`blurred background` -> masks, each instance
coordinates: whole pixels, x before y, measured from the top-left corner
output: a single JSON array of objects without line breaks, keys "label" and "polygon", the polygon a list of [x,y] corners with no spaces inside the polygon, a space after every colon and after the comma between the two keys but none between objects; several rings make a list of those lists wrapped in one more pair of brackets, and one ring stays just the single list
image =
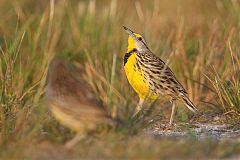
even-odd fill
[{"label": "blurred background", "polygon": [[[49,63],[54,56],[66,59],[77,66],[84,63],[87,73],[86,78],[92,87],[96,96],[107,106],[112,115],[128,121],[134,109],[138,102],[138,98],[127,82],[123,68],[123,57],[127,48],[127,35],[123,29],[123,25],[144,36],[151,50],[165,61],[170,60],[170,67],[188,92],[190,98],[205,116],[194,116],[185,109],[184,105],[179,103],[176,119],[180,122],[187,122],[191,119],[203,122],[218,121],[222,124],[230,124],[237,128],[239,120],[240,110],[240,65],[239,60],[240,54],[240,2],[236,0],[198,0],[154,0],[150,1],[140,0],[100,0],[40,0],[33,1],[29,0],[0,0],[0,85],[1,98],[0,121],[1,134],[0,139],[2,154],[4,158],[30,157],[34,158],[44,156],[48,158],[52,156],[56,158],[60,150],[63,157],[69,156],[61,145],[75,134],[58,124],[51,116],[45,103],[44,97],[46,77]],[[215,157],[226,157],[232,154],[239,153],[239,143],[232,144],[208,141],[201,143],[196,141],[177,143],[173,140],[166,140],[156,141],[148,137],[135,137],[130,140],[123,136],[131,136],[127,133],[116,133],[105,136],[105,132],[100,134],[105,138],[89,140],[81,144],[85,149],[73,154],[82,157],[93,157],[97,156],[110,157],[115,156],[120,158],[133,156],[162,158],[172,155],[171,147],[176,145],[180,150],[179,157],[195,156],[189,147],[198,150],[197,157],[204,158],[204,156]],[[170,113],[170,103],[164,98],[154,104],[156,112],[150,116],[157,122],[167,121]],[[125,152],[122,142],[123,140],[129,148],[135,148],[130,152]],[[22,146],[33,146],[37,144],[41,145],[27,150]],[[208,152],[203,148],[210,145],[213,152]],[[150,155],[139,154],[148,148]],[[155,149],[165,145],[167,149],[161,150]],[[39,156],[42,151],[47,151],[44,155]],[[103,143],[107,148],[102,148]]]}]

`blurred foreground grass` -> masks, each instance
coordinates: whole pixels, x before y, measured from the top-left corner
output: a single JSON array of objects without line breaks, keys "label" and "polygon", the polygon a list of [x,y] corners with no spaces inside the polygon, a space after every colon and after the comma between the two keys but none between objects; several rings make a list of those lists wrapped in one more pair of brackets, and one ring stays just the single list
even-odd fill
[{"label": "blurred foreground grass", "polygon": [[[128,84],[123,69],[122,63],[127,44],[127,36],[122,29],[122,25],[126,25],[135,31],[144,35],[152,50],[165,61],[170,59],[170,66],[178,78],[186,88],[190,97],[203,114],[208,110],[223,114],[226,119],[225,123],[235,123],[239,122],[240,100],[240,64],[239,60],[240,54],[240,4],[238,0],[227,1],[211,0],[213,1],[175,0],[170,2],[166,0],[142,1],[125,1],[109,0],[97,1],[93,0],[87,1],[57,1],[4,0],[0,2],[0,45],[1,49],[0,60],[0,101],[1,105],[0,112],[0,125],[1,131],[0,140],[2,156],[15,158],[24,156],[31,153],[38,155],[40,148],[34,147],[36,144],[51,143],[49,150],[61,150],[63,142],[72,137],[73,133],[59,125],[51,116],[44,101],[45,82],[49,63],[54,56],[60,57],[68,60],[75,64],[84,63],[88,72],[87,77],[96,94],[109,108],[113,116],[118,116],[127,123],[138,100],[136,95]],[[85,142],[79,145],[81,152],[76,151],[73,155],[80,154],[82,158],[86,156],[94,158],[98,155],[109,157],[125,157],[144,156],[165,158],[177,150],[185,157],[194,155],[190,147],[195,146],[201,156],[221,157],[227,157],[239,150],[239,145],[237,141],[231,145],[227,142],[208,142],[167,140],[163,138],[155,139],[151,137],[131,136],[129,131],[122,130],[112,134],[98,133],[105,138],[99,138]],[[158,115],[167,117],[170,110],[166,99],[162,99],[154,105]],[[179,104],[177,115],[179,121],[188,121],[189,117],[183,105]],[[145,123],[138,123],[141,129]],[[150,152],[145,154],[145,150]],[[67,151],[62,153],[67,155]]]},{"label": "blurred foreground grass", "polygon": [[108,134],[101,137],[91,137],[83,141],[77,146],[72,150],[67,150],[61,144],[57,143],[46,142],[42,142],[37,145],[32,145],[31,148],[23,149],[24,146],[22,144],[18,146],[14,145],[15,150],[9,150],[3,154],[2,158],[9,157],[12,159],[87,159],[154,159],[214,159],[233,158],[237,159],[240,158],[235,155],[240,153],[239,152],[240,147],[239,144],[225,141],[221,142],[216,141],[209,139],[205,141],[200,142],[194,139],[185,140],[165,138],[154,137],[150,137],[145,135],[140,135],[132,137],[125,136],[113,134]]}]

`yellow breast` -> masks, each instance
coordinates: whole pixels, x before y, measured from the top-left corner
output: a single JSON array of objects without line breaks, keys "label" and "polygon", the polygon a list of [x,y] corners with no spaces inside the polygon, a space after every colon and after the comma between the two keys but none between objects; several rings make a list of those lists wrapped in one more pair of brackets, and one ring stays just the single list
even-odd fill
[{"label": "yellow breast", "polygon": [[127,60],[127,61],[124,67],[127,78],[130,84],[142,100],[143,99],[149,98],[153,100],[157,99],[158,96],[157,95],[150,92],[148,82],[147,84],[147,79],[144,78],[144,70],[140,69],[134,68],[134,66],[137,61],[137,57],[136,53],[133,53]]}]

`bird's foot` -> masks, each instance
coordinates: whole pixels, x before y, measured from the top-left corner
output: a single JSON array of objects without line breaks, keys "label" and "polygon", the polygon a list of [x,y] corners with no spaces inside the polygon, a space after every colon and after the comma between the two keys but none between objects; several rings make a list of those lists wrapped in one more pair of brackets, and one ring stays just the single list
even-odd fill
[{"label": "bird's foot", "polygon": [[164,126],[163,130],[171,130],[175,128],[176,124],[177,123],[168,123]]},{"label": "bird's foot", "polygon": [[77,143],[83,139],[84,139],[85,135],[80,134],[82,135],[79,134],[77,135],[72,139],[66,142],[65,147],[68,149],[72,149]]},{"label": "bird's foot", "polygon": [[133,118],[137,117],[137,116],[141,110],[142,108],[138,106],[137,107],[134,112],[134,113],[131,118]]},{"label": "bird's foot", "polygon": [[133,118],[137,117],[137,116],[139,112],[140,111],[135,111],[133,115],[130,117]]}]

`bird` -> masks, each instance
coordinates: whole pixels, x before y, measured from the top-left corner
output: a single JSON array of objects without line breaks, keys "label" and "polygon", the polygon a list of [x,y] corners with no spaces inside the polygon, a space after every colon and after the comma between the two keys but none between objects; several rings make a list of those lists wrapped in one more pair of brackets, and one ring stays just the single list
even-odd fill
[{"label": "bird", "polygon": [[77,133],[73,139],[66,143],[66,148],[71,148],[81,140],[89,133],[95,130],[99,125],[104,124],[111,125],[111,126],[116,124],[116,121],[111,117],[103,104],[98,100],[95,97],[92,93],[90,88],[87,84],[83,79],[84,71],[79,71],[79,79],[75,77],[76,70],[65,60],[55,58],[51,63],[49,69],[47,79],[46,91],[46,95],[47,103],[52,114],[54,118],[62,124],[62,125],[71,129]]},{"label": "bird", "polygon": [[139,102],[132,117],[135,117],[142,108],[145,101],[148,100],[153,101],[157,100],[161,96],[168,96],[172,104],[172,108],[171,115],[169,123],[170,127],[173,123],[173,119],[175,112],[176,105],[175,101],[179,99],[183,101],[187,108],[193,112],[197,112],[197,109],[193,103],[188,97],[187,92],[178,80],[172,71],[165,62],[155,55],[149,48],[145,39],[139,34],[134,32],[125,26],[123,26],[124,30],[128,33],[128,44],[127,51],[124,56],[124,68],[127,79],[132,87],[139,96]]}]

